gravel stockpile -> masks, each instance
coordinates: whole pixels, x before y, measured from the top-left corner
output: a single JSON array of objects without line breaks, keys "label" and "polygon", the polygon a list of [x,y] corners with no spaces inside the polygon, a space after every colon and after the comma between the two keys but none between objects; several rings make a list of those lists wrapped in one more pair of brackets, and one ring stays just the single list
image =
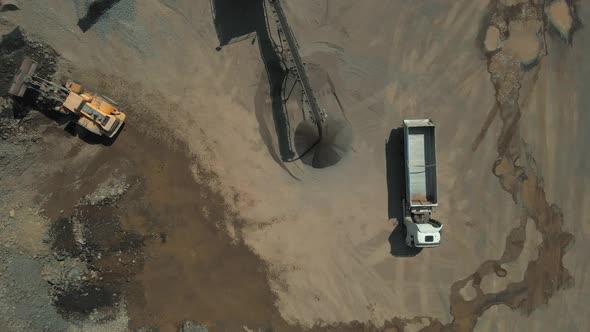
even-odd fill
[{"label": "gravel stockpile", "polygon": [[126,180],[126,177],[122,175],[120,176],[115,175],[107,179],[108,180],[100,184],[97,190],[81,199],[81,204],[98,205],[104,205],[115,201],[123,195],[129,189],[129,185]]}]

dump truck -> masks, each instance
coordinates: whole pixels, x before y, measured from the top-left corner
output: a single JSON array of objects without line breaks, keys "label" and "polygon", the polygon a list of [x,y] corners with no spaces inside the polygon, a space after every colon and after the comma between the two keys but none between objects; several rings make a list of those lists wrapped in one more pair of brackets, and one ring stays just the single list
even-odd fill
[{"label": "dump truck", "polygon": [[105,96],[90,92],[84,91],[82,85],[72,81],[66,82],[65,87],[49,81],[35,75],[38,64],[31,59],[25,58],[14,78],[8,93],[17,98],[22,98],[30,90],[36,91],[45,99],[55,102],[57,105],[54,110],[61,113],[74,116],[76,124],[88,131],[97,135],[112,138],[119,132],[126,118],[125,114],[119,110],[117,103]]},{"label": "dump truck", "polygon": [[435,126],[430,119],[403,120],[403,133],[405,184],[405,191],[402,202],[403,220],[406,233],[405,242],[408,247],[437,247],[440,243],[440,235],[443,225],[438,221],[431,218],[434,208],[438,206],[436,161]]}]

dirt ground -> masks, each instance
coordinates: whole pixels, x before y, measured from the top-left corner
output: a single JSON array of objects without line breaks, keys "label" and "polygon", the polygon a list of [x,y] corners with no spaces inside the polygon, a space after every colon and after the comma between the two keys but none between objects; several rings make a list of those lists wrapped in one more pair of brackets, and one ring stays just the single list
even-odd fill
[{"label": "dirt ground", "polygon": [[[410,2],[331,0],[283,1],[317,95],[328,116],[344,119],[353,134],[349,153],[336,165],[319,169],[295,159],[296,130],[305,115],[298,86],[286,102],[282,100],[294,78],[283,71],[273,45],[279,36],[267,29],[264,1],[203,0],[101,1],[31,1],[19,0],[20,10],[0,13],[0,194],[0,330],[13,331],[180,331],[507,331],[583,331],[588,324],[589,296],[587,247],[590,156],[584,151],[590,101],[588,90],[590,39],[583,24],[590,19],[590,9],[579,1],[501,0]],[[400,227],[402,176],[398,127],[405,118],[432,118],[437,126],[439,206],[433,216],[444,223],[441,247],[414,252],[404,247]],[[40,62],[40,76],[62,82],[71,77],[119,102],[129,118],[114,142],[87,135],[32,101],[12,101],[4,92],[24,54]]]}]

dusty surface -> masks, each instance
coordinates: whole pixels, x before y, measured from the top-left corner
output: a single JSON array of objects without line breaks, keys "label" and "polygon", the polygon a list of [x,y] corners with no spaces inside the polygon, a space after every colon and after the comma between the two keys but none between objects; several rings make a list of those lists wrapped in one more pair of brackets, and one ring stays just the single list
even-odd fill
[{"label": "dusty surface", "polygon": [[484,44],[486,51],[491,52],[492,52],[498,49],[501,45],[500,46],[501,38],[500,31],[497,27],[493,26],[491,26],[487,28]]},{"label": "dusty surface", "polygon": [[542,22],[539,20],[522,21],[510,22],[508,28],[510,35],[506,42],[505,47],[506,53],[511,55],[518,59],[524,65],[530,65],[538,60],[541,52],[542,51],[543,41],[538,35],[542,35]]},{"label": "dusty surface", "polygon": [[560,33],[563,37],[568,37],[571,29],[573,25],[573,19],[570,8],[566,0],[559,0],[558,1],[554,1],[547,6],[545,10],[549,21]]},{"label": "dusty surface", "polygon": [[[580,23],[590,20],[590,11],[581,4],[565,2],[572,24],[564,24],[563,9],[542,1],[440,1],[436,2],[332,1],[284,1],[320,100],[329,115],[342,114],[354,132],[351,152],[335,166],[316,170],[299,161],[283,162],[288,153],[282,131],[292,134],[301,119],[297,90],[286,105],[287,116],[275,112],[283,78],[265,44],[274,36],[265,33],[263,5],[257,2],[239,9],[247,18],[223,20],[225,1],[213,1],[217,16],[213,19],[209,1],[115,1],[107,13],[83,32],[77,24],[86,14],[90,1],[55,1],[44,3],[21,0],[21,10],[0,14],[2,35],[19,26],[33,43],[4,44],[2,74],[12,73],[21,55],[32,52],[48,60],[44,74],[60,80],[70,76],[120,102],[130,118],[124,130],[112,146],[83,135],[73,135],[67,125],[36,110],[40,106],[14,105],[9,99],[1,98],[0,184],[1,248],[0,330],[134,329],[238,331],[252,329],[340,331],[491,330],[535,326],[535,330],[581,330],[588,322],[587,239],[589,234],[586,190],[590,158],[579,150],[587,140],[590,65],[586,62],[590,46]],[[399,245],[400,149],[394,129],[405,118],[431,117],[438,126],[439,207],[434,216],[446,224],[441,247],[411,253]],[[491,26],[495,30],[492,43],[485,37]],[[227,38],[220,31],[237,31]]]}]

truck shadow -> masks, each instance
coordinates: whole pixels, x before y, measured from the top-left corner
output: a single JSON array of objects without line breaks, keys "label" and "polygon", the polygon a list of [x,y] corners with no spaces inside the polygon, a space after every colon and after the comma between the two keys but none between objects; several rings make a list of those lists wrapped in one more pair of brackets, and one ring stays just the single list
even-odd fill
[{"label": "truck shadow", "polygon": [[18,7],[18,3],[15,2],[17,1],[11,0],[0,0],[0,12],[11,11],[15,11],[21,9]]},{"label": "truck shadow", "polygon": [[270,133],[270,129],[264,120],[264,115],[267,111],[264,100],[255,100],[256,110],[256,115],[263,140],[274,160],[280,164],[294,159],[296,155],[291,139],[290,126],[284,99],[285,83],[289,75],[283,66],[281,58],[277,52],[267,24],[266,9],[264,5],[264,0],[238,1],[232,0],[210,0],[213,20],[219,43],[217,50],[221,51],[223,47],[255,36],[251,43],[257,41],[259,49],[265,68],[268,84],[268,92],[262,96],[257,94],[256,99],[265,98],[270,94],[272,114],[278,147],[278,153],[275,149]]},{"label": "truck shadow", "polygon": [[418,255],[422,250],[422,248],[411,248],[405,245],[405,228],[402,221],[403,215],[402,199],[404,195],[405,181],[403,163],[404,158],[403,147],[403,128],[399,127],[391,130],[389,137],[385,145],[385,154],[387,181],[388,203],[388,219],[393,222],[395,226],[388,239],[390,246],[390,255],[397,257],[412,257]]}]

